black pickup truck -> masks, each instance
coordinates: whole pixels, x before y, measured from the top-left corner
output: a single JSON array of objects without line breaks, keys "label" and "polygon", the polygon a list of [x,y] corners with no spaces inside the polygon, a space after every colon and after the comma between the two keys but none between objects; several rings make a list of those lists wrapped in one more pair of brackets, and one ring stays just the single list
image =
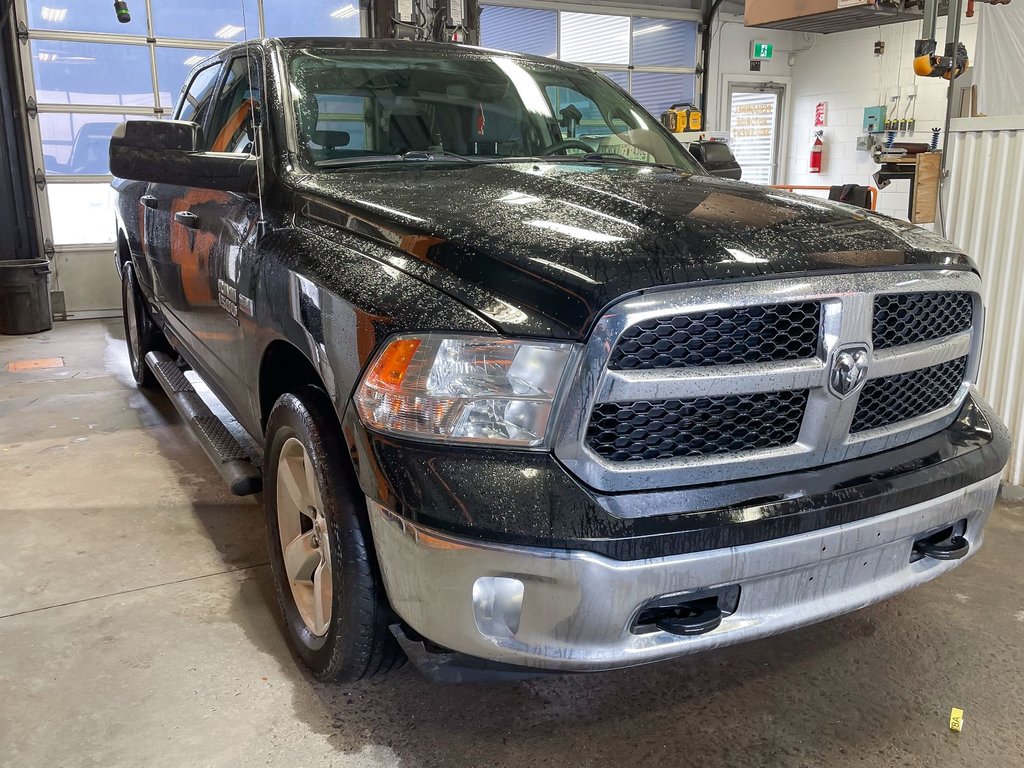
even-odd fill
[{"label": "black pickup truck", "polygon": [[[262,492],[273,569],[290,641],[301,659],[322,679],[351,680],[385,670],[406,656],[437,679],[611,669],[660,660],[777,633],[860,608],[938,576],[978,550],[1008,454],[1009,435],[974,389],[982,339],[981,281],[973,264],[956,246],[921,229],[865,211],[710,176],[629,95],[592,70],[540,58],[451,45],[374,40],[286,39],[230,47],[193,70],[171,121],[131,121],[116,129],[109,152],[118,196],[118,252],[130,360],[138,384],[166,389],[237,494]],[[229,428],[215,419],[183,373],[193,369],[238,421]]]}]

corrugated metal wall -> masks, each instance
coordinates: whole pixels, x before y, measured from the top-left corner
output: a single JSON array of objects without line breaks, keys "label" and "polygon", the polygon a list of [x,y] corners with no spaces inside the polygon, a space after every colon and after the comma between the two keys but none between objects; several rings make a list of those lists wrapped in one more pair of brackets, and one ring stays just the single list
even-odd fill
[{"label": "corrugated metal wall", "polygon": [[1001,119],[991,118],[958,121],[951,139],[951,152],[947,232],[950,237],[976,259],[982,271],[987,311],[986,333],[979,389],[1011,428],[1015,445],[1003,480],[1011,485],[1024,486],[1024,118]]}]

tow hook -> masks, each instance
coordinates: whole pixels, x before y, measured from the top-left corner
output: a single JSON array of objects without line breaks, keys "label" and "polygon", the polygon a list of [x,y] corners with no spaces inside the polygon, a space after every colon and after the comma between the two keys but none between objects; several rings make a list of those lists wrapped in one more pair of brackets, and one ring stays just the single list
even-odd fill
[{"label": "tow hook", "polygon": [[665,596],[651,601],[642,607],[632,626],[633,634],[640,634],[658,630],[681,636],[691,636],[705,634],[718,628],[725,617],[736,611],[740,596],[740,586],[734,585],[726,587]]},{"label": "tow hook", "polygon": [[964,535],[966,527],[966,521],[961,521],[953,525],[946,527],[914,542],[911,562],[915,561],[925,557],[942,561],[951,561],[961,559],[967,555],[970,549],[970,544]]}]

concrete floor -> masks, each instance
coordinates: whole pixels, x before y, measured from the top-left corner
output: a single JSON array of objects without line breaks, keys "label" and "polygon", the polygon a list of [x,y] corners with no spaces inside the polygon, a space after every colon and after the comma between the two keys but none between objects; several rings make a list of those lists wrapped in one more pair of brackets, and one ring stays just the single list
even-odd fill
[{"label": "concrete floor", "polygon": [[[78,322],[29,338],[0,337],[0,722],[0,766],[41,766],[481,766],[697,765],[702,766],[1024,766],[1024,569],[1024,505],[999,504],[982,554],[951,575],[873,608],[795,633],[672,663],[606,674],[487,686],[438,687],[424,682],[409,666],[385,679],[338,688],[314,683],[301,672],[285,646],[266,562],[263,525],[257,501],[230,497],[165,400],[140,394],[131,383],[119,323]],[[11,361],[63,356],[65,368],[18,373],[5,372]],[[964,731],[957,735],[946,728],[952,706],[966,710]]]}]

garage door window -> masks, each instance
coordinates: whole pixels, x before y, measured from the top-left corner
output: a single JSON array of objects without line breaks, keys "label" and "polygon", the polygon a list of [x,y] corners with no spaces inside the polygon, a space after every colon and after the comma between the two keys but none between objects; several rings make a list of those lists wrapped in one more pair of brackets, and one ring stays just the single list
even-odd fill
[{"label": "garage door window", "polygon": [[630,17],[593,14],[562,12],[560,16],[559,57],[567,61],[588,63],[628,65],[630,61],[630,30],[631,22]]},{"label": "garage door window", "polygon": [[285,2],[263,2],[266,35],[274,37],[299,36],[321,36],[358,37],[360,33],[360,16],[358,0],[333,0],[329,3],[322,0],[289,0]]},{"label": "garage door window", "polygon": [[28,0],[27,4],[29,28],[37,30],[48,30],[64,32],[78,32],[123,34],[147,36],[147,19],[145,3],[134,3],[131,8],[131,22],[124,24],[120,23],[113,12],[106,12],[108,3],[103,3],[102,13],[98,4],[81,0],[66,0],[60,3],[53,0]]},{"label": "garage door window", "polygon": [[[115,240],[108,159],[109,139],[115,125],[125,120],[170,117],[190,72],[201,62],[228,44],[260,36],[313,35],[360,36],[361,16],[357,0],[296,0],[268,2],[245,0],[137,0],[130,3],[132,22],[120,25],[109,0],[64,2],[45,0],[16,0],[19,18],[26,21],[28,44],[22,47],[26,94],[37,104],[38,114],[29,122],[32,141],[31,175],[46,179],[39,198],[46,250],[69,251],[105,247]],[[181,116],[186,119],[203,119],[196,106],[212,96],[214,71],[198,83],[196,97]],[[226,147],[245,149],[241,127],[226,138]]]},{"label": "garage door window", "polygon": [[244,4],[238,0],[154,0],[152,4],[153,30],[158,37],[169,38],[218,40],[225,45],[246,39],[246,23],[250,30],[249,37],[258,37],[258,24],[259,14],[256,0],[244,0]]},{"label": "garage door window", "polygon": [[591,66],[632,94],[646,110],[657,116],[673,104],[693,101],[695,93],[698,40],[698,24],[691,20],[652,17],[585,13],[485,5],[481,9],[481,42],[486,47],[557,58]]},{"label": "garage door window", "polygon": [[557,11],[484,5],[481,9],[481,45],[485,47],[533,55],[552,57],[558,57],[558,15]]},{"label": "garage door window", "polygon": [[99,115],[87,113],[42,113],[38,117],[46,173],[56,175],[105,175],[109,173],[108,149],[110,137],[115,127],[122,121],[139,118],[133,115]]},{"label": "garage door window", "polygon": [[42,103],[83,105],[152,107],[155,103],[148,47],[143,45],[127,45],[71,41],[33,40],[30,45],[37,100]]}]

